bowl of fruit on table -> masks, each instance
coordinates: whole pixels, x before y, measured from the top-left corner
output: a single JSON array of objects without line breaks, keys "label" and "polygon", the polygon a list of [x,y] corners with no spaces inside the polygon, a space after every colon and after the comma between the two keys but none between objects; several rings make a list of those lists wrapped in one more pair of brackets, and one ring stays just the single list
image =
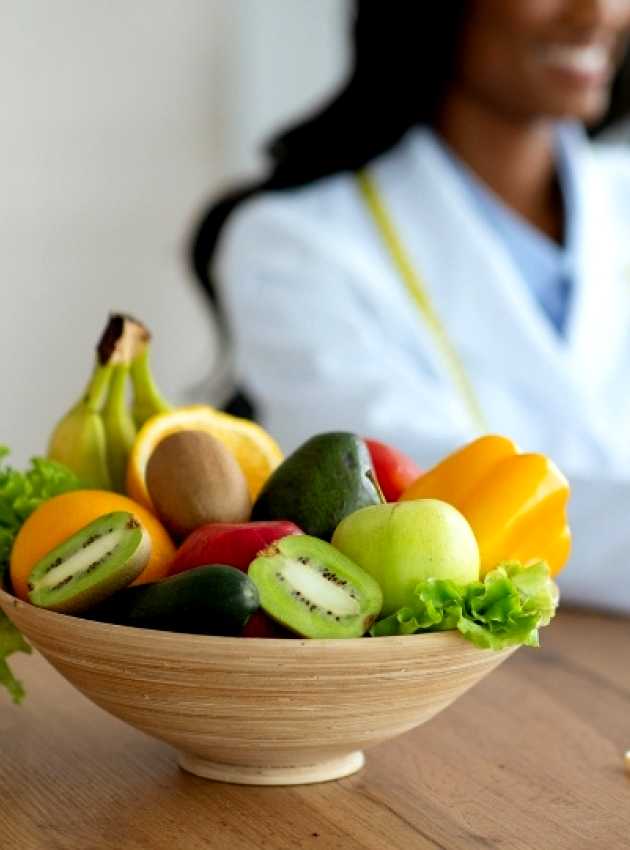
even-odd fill
[{"label": "bowl of fruit on table", "polygon": [[[177,748],[183,769],[211,779],[250,784],[294,784],[330,780],[353,773],[364,764],[363,750],[424,723],[473,686],[520,645],[537,646],[539,630],[550,622],[558,602],[553,577],[569,557],[570,535],[566,520],[567,482],[548,457],[523,453],[507,438],[487,435],[463,447],[424,473],[398,450],[348,432],[317,433],[284,459],[273,439],[258,426],[202,405],[172,409],[157,391],[148,367],[148,333],[138,321],[115,315],[99,345],[96,368],[88,390],[54,430],[47,458],[37,458],[24,474],[0,462],[0,567],[6,566],[0,598],[0,678],[18,702],[24,695],[4,659],[11,652],[36,647],[65,678],[106,711]],[[127,380],[134,389],[134,407],[127,408]]]}]

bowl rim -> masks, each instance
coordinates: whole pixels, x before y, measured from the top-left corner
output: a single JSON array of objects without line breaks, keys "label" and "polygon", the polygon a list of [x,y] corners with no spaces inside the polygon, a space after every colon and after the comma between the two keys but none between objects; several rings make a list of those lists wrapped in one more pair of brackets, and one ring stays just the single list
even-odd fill
[{"label": "bowl rim", "polygon": [[326,647],[341,646],[348,648],[364,645],[367,653],[377,640],[379,646],[410,646],[424,640],[433,644],[437,641],[446,644],[456,641],[458,646],[473,649],[481,653],[494,652],[498,655],[514,647],[506,648],[498,651],[479,647],[467,640],[455,629],[408,635],[384,636],[366,639],[365,635],[359,638],[328,639],[299,637],[291,638],[244,638],[240,636],[217,636],[172,632],[106,623],[43,609],[36,606],[11,594],[0,583],[0,599],[4,604],[0,609],[8,606],[29,611],[42,622],[75,629],[80,627],[80,623],[88,626],[93,633],[98,632],[122,638],[137,639],[141,636],[152,637],[157,640],[168,639],[172,636],[203,645],[213,645],[250,647],[258,649],[264,646],[271,648],[282,646],[322,648]]}]

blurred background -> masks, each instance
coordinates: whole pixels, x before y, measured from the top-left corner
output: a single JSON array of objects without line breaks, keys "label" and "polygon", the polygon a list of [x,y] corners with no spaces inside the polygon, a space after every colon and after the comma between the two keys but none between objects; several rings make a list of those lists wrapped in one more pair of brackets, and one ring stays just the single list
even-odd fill
[{"label": "blurred background", "polygon": [[217,391],[219,352],[210,309],[187,268],[186,248],[192,225],[208,200],[231,181],[257,173],[264,164],[259,148],[270,133],[316,103],[337,83],[346,68],[346,0],[145,0],[79,3],[73,0],[5,2],[0,36],[0,98],[4,117],[0,143],[0,376],[2,383],[0,442],[9,444],[15,465],[42,451],[53,423],[66,411],[91,372],[93,349],[110,310],[132,312],[154,331],[154,369],[165,394],[174,402],[211,400]]}]

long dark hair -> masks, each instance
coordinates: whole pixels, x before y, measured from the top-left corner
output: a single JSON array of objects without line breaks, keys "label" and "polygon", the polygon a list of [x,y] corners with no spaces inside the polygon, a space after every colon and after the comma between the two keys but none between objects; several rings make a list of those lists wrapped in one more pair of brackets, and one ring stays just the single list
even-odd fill
[{"label": "long dark hair", "polygon": [[[274,139],[266,148],[270,161],[270,172],[264,180],[238,189],[219,200],[204,214],[195,232],[191,249],[191,260],[195,275],[216,307],[220,308],[211,276],[211,262],[223,224],[237,205],[258,192],[298,187],[339,172],[357,170],[395,145],[412,125],[432,123],[450,82],[468,5],[467,0],[445,0],[436,4],[405,0],[355,0],[355,13],[352,30],[353,61],[349,76],[335,96],[316,113]],[[604,119],[592,132],[597,133],[630,112],[630,62],[627,57],[613,84],[610,108]]]}]

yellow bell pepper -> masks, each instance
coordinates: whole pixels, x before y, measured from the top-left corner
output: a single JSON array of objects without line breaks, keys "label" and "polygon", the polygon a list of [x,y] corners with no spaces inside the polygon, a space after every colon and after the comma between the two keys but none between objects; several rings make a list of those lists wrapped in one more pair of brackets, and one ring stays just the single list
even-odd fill
[{"label": "yellow bell pepper", "polygon": [[434,498],[449,502],[467,518],[477,538],[481,557],[481,577],[504,560],[518,560],[525,564],[545,559],[553,576],[566,564],[571,548],[571,535],[567,520],[566,509],[570,491],[568,481],[552,461],[544,455],[521,453],[513,442],[503,436],[489,435],[480,438],[453,453],[410,485],[400,498],[404,500]]}]

